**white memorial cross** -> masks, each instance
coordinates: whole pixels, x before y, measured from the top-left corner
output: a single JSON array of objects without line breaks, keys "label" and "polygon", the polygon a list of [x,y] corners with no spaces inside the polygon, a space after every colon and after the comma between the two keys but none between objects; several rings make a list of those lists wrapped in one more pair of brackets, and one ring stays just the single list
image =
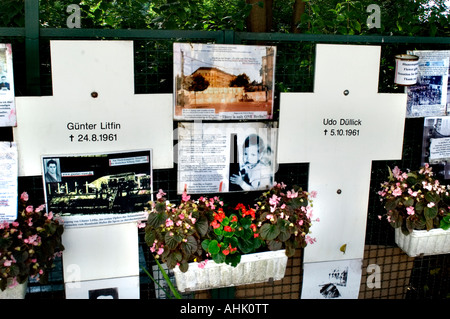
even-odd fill
[{"label": "white memorial cross", "polygon": [[[309,173],[308,190],[317,192],[317,198],[313,201],[314,219],[319,217],[320,221],[313,224],[311,236],[317,238],[317,242],[305,248],[304,263],[363,258],[372,160],[382,160],[401,159],[402,153],[406,100],[406,94],[378,93],[379,66],[381,48],[376,46],[339,45],[318,44],[316,50],[316,60],[314,93],[281,93],[280,108],[278,154],[278,163],[292,163],[309,162]],[[346,247],[345,251],[340,249]]]},{"label": "white memorial cross", "polygon": [[[51,41],[52,76],[53,96],[33,97],[21,97],[16,99],[18,124],[14,131],[14,138],[18,145],[19,161],[19,176],[41,175],[41,156],[46,155],[81,154],[146,149],[152,149],[152,168],[173,168],[173,117],[172,94],[134,94],[134,57],[132,41]],[[139,298],[139,275],[138,230],[135,222],[92,227],[66,228],[62,238],[65,248],[63,259],[63,270],[67,298],[88,298],[87,289],[93,289],[102,283],[111,284],[109,280],[121,278],[126,279],[126,284],[120,288],[119,295],[123,298]]]}]

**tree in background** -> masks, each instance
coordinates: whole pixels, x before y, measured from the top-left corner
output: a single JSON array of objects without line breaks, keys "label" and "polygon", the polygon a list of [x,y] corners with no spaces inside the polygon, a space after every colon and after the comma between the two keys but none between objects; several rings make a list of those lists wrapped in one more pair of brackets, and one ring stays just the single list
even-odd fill
[{"label": "tree in background", "polygon": [[[303,33],[326,34],[368,34],[422,36],[446,36],[450,35],[449,24],[449,9],[445,0],[388,0],[382,1],[364,0],[198,0],[69,0],[40,0],[40,19],[42,27],[66,27],[67,9],[68,4],[77,4],[81,7],[82,28],[90,28],[192,30],[226,30],[260,32]],[[24,27],[24,0],[0,0],[0,27]],[[380,6],[381,18],[380,28],[368,28],[367,19],[370,14],[367,9],[371,3]]]}]

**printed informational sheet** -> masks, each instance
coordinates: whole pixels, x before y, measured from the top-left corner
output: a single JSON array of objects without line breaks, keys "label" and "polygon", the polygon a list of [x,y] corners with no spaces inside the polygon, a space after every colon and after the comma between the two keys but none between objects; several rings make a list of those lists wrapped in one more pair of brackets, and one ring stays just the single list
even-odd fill
[{"label": "printed informational sheet", "polygon": [[362,270],[362,259],[351,259],[349,260],[332,261],[311,263],[304,263],[304,269],[302,293],[301,298],[304,299],[357,299],[359,294],[360,285]]},{"label": "printed informational sheet", "polygon": [[178,156],[177,160],[178,166],[178,193],[185,191],[189,194],[214,193],[240,191],[265,190],[270,189],[273,184],[276,165],[276,129],[273,124],[257,122],[251,123],[212,123],[180,122],[178,128]]},{"label": "printed informational sheet", "polygon": [[152,199],[152,150],[138,150],[132,151],[77,155],[48,155],[42,157],[42,172],[46,199],[47,209],[52,212],[62,214],[66,227],[82,227],[103,225],[141,220],[146,218],[145,208]]},{"label": "printed informational sheet", "polygon": [[440,178],[450,179],[450,117],[446,116],[440,117],[425,117],[424,120],[423,139],[422,144],[422,159],[421,164],[429,163],[433,170],[434,174]]},{"label": "printed informational sheet", "polygon": [[210,120],[271,119],[273,115],[274,83],[276,47],[272,46],[237,45],[186,43],[174,43],[174,120],[193,120],[197,119]]},{"label": "printed informational sheet", "polygon": [[0,126],[16,126],[16,117],[15,100],[14,85],[13,68],[12,49],[11,44],[6,44],[0,43]]},{"label": "printed informational sheet", "polygon": [[417,81],[415,85],[406,87],[406,92],[408,97],[407,102],[407,106],[406,117],[412,118],[413,117],[440,116],[447,115],[447,106],[449,101],[448,97],[449,89],[448,91],[449,63],[450,51],[409,51],[408,54],[419,56],[419,69]]},{"label": "printed informational sheet", "polygon": [[0,222],[6,221],[9,222],[15,221],[17,217],[18,199],[18,173],[17,150],[16,142],[1,142],[0,145]]}]

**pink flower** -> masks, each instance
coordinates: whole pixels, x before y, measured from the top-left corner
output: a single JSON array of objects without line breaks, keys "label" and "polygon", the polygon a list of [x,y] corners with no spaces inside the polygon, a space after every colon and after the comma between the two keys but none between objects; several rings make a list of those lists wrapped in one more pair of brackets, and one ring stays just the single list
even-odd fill
[{"label": "pink flower", "polygon": [[435,206],[435,203],[433,202],[431,202],[427,204],[427,207],[431,208]]},{"label": "pink flower", "polygon": [[269,200],[270,205],[277,205],[280,199],[280,197],[278,197],[274,194]]},{"label": "pink flower", "polygon": [[165,223],[165,226],[168,227],[173,226],[174,225],[173,221],[169,218],[168,218]]},{"label": "pink flower", "polygon": [[16,287],[19,283],[18,284],[17,279],[18,278],[14,277],[13,276],[12,283],[7,287],[12,288]]},{"label": "pink flower", "polygon": [[392,193],[394,197],[397,197],[402,195],[402,191],[398,186]]},{"label": "pink flower", "polygon": [[164,248],[160,247],[157,252],[158,255],[162,255],[163,251],[164,253]]},{"label": "pink flower", "polygon": [[209,259],[205,259],[205,260],[199,263],[198,266],[199,268],[204,269],[204,267],[205,267],[208,260]]},{"label": "pink flower", "polygon": [[29,213],[33,212],[34,208],[33,210],[33,206],[30,205],[26,207],[26,212]]},{"label": "pink flower", "polygon": [[414,212],[414,207],[411,206],[406,208],[408,216],[409,215],[414,215],[415,211]]},{"label": "pink flower", "polygon": [[290,198],[296,198],[298,196],[298,192],[295,192],[293,189],[291,193],[291,191],[287,191],[287,197]]},{"label": "pink flower", "polygon": [[305,237],[305,241],[309,244],[314,244],[312,243],[316,242],[316,238],[313,238],[308,235]]},{"label": "pink flower", "polygon": [[146,227],[146,223],[145,222],[141,222],[139,220],[137,224],[138,228],[145,228]]},{"label": "pink flower", "polygon": [[182,201],[189,201],[190,199],[190,195],[187,195],[186,191],[185,190],[182,194]]},{"label": "pink flower", "polygon": [[312,198],[316,198],[317,194],[317,191],[311,191],[310,194]]},{"label": "pink flower", "polygon": [[164,193],[162,189],[159,189],[158,193],[156,195],[157,199],[159,199],[163,198],[166,194],[167,193]]},{"label": "pink flower", "polygon": [[23,192],[20,197],[21,200],[27,202],[29,199],[29,195],[25,192]]}]

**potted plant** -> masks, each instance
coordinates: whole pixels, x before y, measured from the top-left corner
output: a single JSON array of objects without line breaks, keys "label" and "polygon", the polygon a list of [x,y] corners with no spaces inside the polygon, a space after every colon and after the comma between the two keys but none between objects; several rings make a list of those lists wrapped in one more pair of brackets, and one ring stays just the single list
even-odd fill
[{"label": "potted plant", "polygon": [[[5,220],[0,226],[0,288],[4,295],[17,287],[22,287],[19,298],[24,298],[26,286],[29,277],[33,278],[42,283],[46,283],[48,279],[48,274],[53,265],[54,258],[64,250],[61,239],[62,234],[64,230],[61,220],[50,212],[45,212],[45,205],[35,208],[27,203],[29,199],[28,194],[25,192],[21,194],[18,203],[18,214],[16,220],[10,223]],[[4,298],[12,298],[8,294]]]},{"label": "potted plant", "polygon": [[378,193],[386,211],[385,218],[395,230],[396,243],[401,248],[411,257],[422,255],[444,254],[450,252],[450,216],[449,209],[450,205],[449,186],[441,184],[439,180],[435,179],[430,164],[426,164],[418,170],[403,172],[396,166],[392,171],[389,167],[388,180],[381,184],[381,189]]},{"label": "potted plant", "polygon": [[241,203],[234,205],[225,204],[217,197],[208,198],[203,196],[194,201],[184,192],[180,205],[173,205],[164,198],[165,193],[161,190],[157,193],[156,202],[151,203],[145,234],[146,241],[155,257],[166,263],[169,269],[173,269],[176,278],[178,291],[190,291],[223,287],[267,281],[271,278],[278,281],[284,277],[288,256],[293,256],[296,248],[302,248],[315,241],[308,234],[312,222],[311,195],[298,188],[285,192],[286,184],[275,184],[270,191],[263,193],[253,207],[246,206]]},{"label": "potted plant", "polygon": [[288,257],[294,256],[296,248],[304,248],[308,244],[312,244],[317,240],[309,235],[312,221],[320,222],[318,218],[313,221],[313,200],[316,196],[316,192],[312,191],[311,193],[304,191],[298,186],[286,191],[286,185],[282,183],[274,185],[269,191],[263,193],[261,197],[257,200],[256,207],[257,214],[259,218],[258,226],[261,239],[265,241],[270,250],[274,250],[285,249]]}]

